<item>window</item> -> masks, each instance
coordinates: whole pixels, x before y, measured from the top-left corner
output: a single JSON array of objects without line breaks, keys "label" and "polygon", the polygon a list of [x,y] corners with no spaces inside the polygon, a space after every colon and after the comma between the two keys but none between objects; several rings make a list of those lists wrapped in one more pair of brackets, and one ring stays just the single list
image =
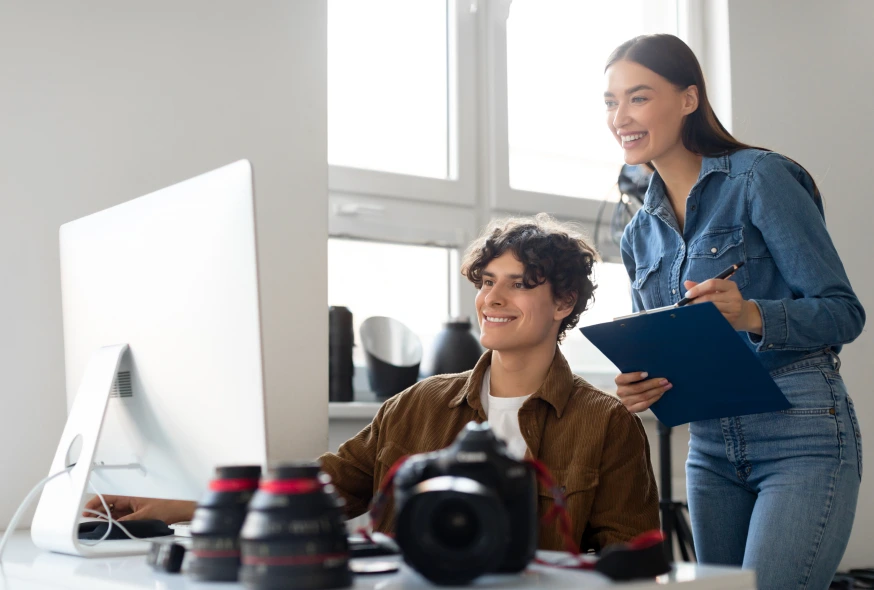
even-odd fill
[{"label": "window", "polygon": [[451,313],[451,290],[456,282],[452,272],[456,267],[454,260],[457,251],[447,248],[405,245],[332,238],[328,242],[328,304],[348,307],[352,314],[356,345],[353,349],[353,362],[360,367],[366,364],[359,334],[361,322],[372,316],[387,316],[399,320],[420,337],[426,355],[430,349],[434,339]]},{"label": "window", "polygon": [[[492,217],[546,211],[560,218],[579,222],[592,237],[601,202],[614,187],[623,158],[606,128],[603,101],[603,66],[610,52],[620,43],[640,33],[678,33],[678,21],[691,30],[698,21],[689,0],[618,0],[608,3],[560,0],[328,0],[329,256],[329,304],[350,307],[356,329],[367,316],[386,315],[398,319],[420,335],[425,352],[448,315],[475,316],[473,288],[457,273],[458,254]],[[595,245],[608,262],[596,265],[598,287],[594,307],[582,316],[580,325],[602,322],[631,311],[630,290],[624,267],[617,264],[618,250],[607,238]],[[600,387],[611,390],[616,368],[575,329],[561,346],[573,369]],[[354,348],[355,363],[363,365],[363,350]],[[407,269],[422,269],[412,280]],[[606,204],[605,220],[614,206]]]},{"label": "window", "polygon": [[619,372],[615,365],[585,338],[578,328],[609,321],[615,317],[632,313],[632,306],[630,284],[624,264],[600,262],[595,265],[595,302],[589,310],[583,313],[576,328],[570,331],[561,345],[561,349],[574,372],[582,375],[595,386],[611,392],[615,387],[613,380]]},{"label": "window", "polygon": [[608,3],[580,2],[576,0],[512,0],[507,14],[502,48],[495,51],[494,68],[506,71],[506,91],[502,92],[504,78],[496,78],[496,100],[506,99],[507,116],[495,125],[496,152],[506,153],[506,161],[495,162],[498,177],[494,197],[496,206],[531,212],[546,210],[578,218],[591,219],[594,205],[579,202],[579,198],[603,200],[610,194],[622,163],[622,151],[607,131],[602,97],[604,64],[613,48],[635,35],[658,32],[677,33],[677,0],[619,0]]},{"label": "window", "polygon": [[363,194],[469,205],[475,205],[476,129],[476,63],[468,58],[475,52],[476,15],[463,0],[328,0],[328,138],[329,188],[334,192]]},{"label": "window", "polygon": [[328,67],[329,131],[329,164],[435,178],[449,178],[448,139],[447,0],[385,0],[373,1],[351,0],[330,0],[328,4],[329,39]]}]

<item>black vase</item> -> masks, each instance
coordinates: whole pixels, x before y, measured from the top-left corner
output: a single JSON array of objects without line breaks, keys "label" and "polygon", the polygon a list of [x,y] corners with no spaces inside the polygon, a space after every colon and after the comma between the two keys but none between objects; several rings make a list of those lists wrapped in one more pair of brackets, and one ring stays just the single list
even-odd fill
[{"label": "black vase", "polygon": [[330,306],[329,311],[329,402],[351,402],[353,398],[353,376],[354,372],[353,357],[354,334],[353,329],[353,316],[348,308],[341,306]]},{"label": "black vase", "polygon": [[446,322],[442,330],[437,336],[434,342],[433,354],[426,372],[426,376],[464,372],[473,368],[483,353],[483,349],[477,337],[471,332],[472,325],[468,317],[458,317]]}]

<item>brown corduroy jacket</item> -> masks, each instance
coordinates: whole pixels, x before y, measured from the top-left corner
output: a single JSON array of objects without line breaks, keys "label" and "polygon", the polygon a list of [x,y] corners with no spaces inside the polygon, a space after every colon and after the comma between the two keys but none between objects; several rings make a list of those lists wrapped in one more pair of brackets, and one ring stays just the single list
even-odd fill
[{"label": "brown corduroy jacket", "polygon": [[[565,493],[574,539],[584,551],[626,541],[643,532],[659,528],[658,496],[650,460],[649,445],[639,418],[628,412],[617,399],[596,389],[572,372],[558,349],[543,385],[522,405],[518,415],[521,431],[528,447],[528,454],[545,464]],[[337,454],[327,453],[320,458],[322,469],[330,475],[337,490],[345,500],[347,515],[352,518],[364,512],[387,472],[397,459],[403,456],[442,449],[449,445],[469,421],[486,421],[480,397],[483,376],[491,361],[491,352],[485,352],[473,370],[458,374],[433,376],[418,383],[384,403],[370,425],[340,447]],[[555,526],[541,526],[539,544],[540,549],[563,550],[562,540]],[[553,500],[549,490],[538,483],[538,512],[541,517],[553,506]],[[394,507],[389,503],[380,530],[389,531],[394,528]]]}]

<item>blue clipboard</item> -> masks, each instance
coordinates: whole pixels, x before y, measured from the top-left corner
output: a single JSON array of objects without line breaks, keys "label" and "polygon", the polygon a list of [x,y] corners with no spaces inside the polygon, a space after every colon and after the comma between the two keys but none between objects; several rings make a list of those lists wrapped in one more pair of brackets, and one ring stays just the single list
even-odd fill
[{"label": "blue clipboard", "polygon": [[777,411],[790,408],[790,404],[751,349],[710,301],[616,320],[581,328],[581,332],[623,372],[646,371],[651,378],[664,377],[674,386],[650,407],[656,417],[667,426],[675,426],[694,421]]}]

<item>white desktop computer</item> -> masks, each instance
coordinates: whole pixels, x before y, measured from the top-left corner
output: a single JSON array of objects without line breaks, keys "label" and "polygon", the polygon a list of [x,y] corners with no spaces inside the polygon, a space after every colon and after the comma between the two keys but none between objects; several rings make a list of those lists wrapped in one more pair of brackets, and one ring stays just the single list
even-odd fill
[{"label": "white desktop computer", "polygon": [[68,417],[49,475],[66,472],[46,483],[31,528],[33,540],[39,548],[78,556],[145,553],[149,543],[129,540],[87,545],[78,540],[78,527],[84,502],[94,493],[196,500],[202,495],[217,465],[266,464],[265,414],[252,167],[244,160],[61,226],[60,233],[61,277]]}]

